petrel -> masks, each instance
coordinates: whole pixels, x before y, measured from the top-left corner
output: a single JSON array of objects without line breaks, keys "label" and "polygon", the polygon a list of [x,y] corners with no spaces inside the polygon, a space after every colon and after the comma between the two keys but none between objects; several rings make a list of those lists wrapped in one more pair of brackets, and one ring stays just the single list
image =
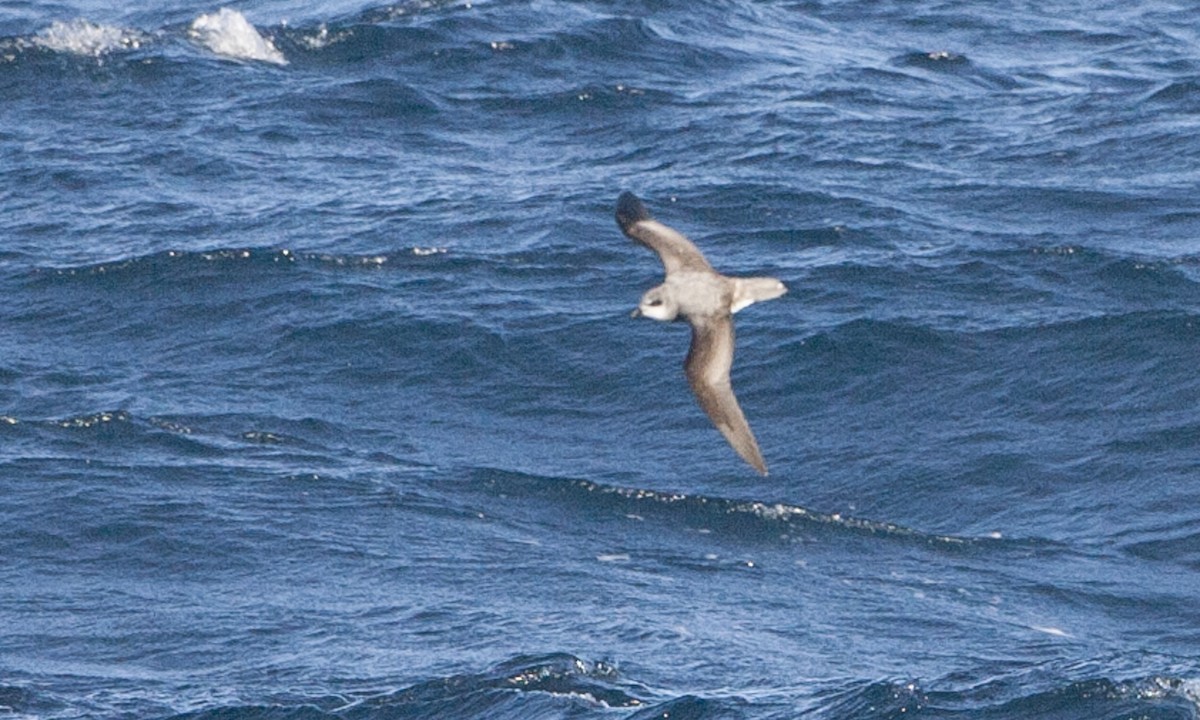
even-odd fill
[{"label": "petrel", "polygon": [[627,190],[619,196],[616,208],[616,222],[628,237],[658,254],[665,268],[665,281],[645,293],[632,317],[643,316],[662,321],[686,320],[692,328],[691,344],[683,366],[687,380],[701,407],[739,456],[764,476],[767,468],[756,441],[733,392],[730,377],[734,348],[733,314],[755,302],[774,299],[787,292],[785,285],[777,279],[766,277],[737,278],[717,273],[693,243],[680,233],[653,219],[641,201]]}]

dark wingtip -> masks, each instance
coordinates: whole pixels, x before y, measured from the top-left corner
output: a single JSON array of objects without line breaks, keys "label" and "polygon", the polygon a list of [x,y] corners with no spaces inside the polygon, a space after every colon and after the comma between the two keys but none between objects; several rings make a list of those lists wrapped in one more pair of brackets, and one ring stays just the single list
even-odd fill
[{"label": "dark wingtip", "polygon": [[642,220],[650,219],[650,215],[643,203],[632,193],[628,191],[623,191],[618,198],[616,209],[616,219],[619,226],[624,230]]}]

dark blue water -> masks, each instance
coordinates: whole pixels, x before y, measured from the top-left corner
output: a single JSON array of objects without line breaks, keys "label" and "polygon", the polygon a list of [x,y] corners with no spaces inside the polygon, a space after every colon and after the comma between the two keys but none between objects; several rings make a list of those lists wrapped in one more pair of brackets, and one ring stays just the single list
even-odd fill
[{"label": "dark blue water", "polygon": [[[237,5],[0,2],[0,718],[380,719],[385,718],[1196,718],[1200,694],[1200,18],[1186,3],[807,1],[302,3],[268,0]],[[617,194],[635,190],[659,218],[689,234],[723,272],[781,277],[791,293],[739,313],[734,384],[772,471],[762,479],[738,459],[695,405],[681,372],[688,331],[627,316],[662,273],[656,257],[622,237],[611,216]]]}]

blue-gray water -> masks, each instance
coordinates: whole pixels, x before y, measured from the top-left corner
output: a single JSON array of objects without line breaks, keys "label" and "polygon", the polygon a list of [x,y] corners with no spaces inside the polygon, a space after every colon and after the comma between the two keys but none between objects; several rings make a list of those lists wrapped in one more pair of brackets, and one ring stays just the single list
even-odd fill
[{"label": "blue-gray water", "polygon": [[[822,718],[1196,718],[1200,686],[1200,18],[1185,2],[1021,3],[729,0],[362,3],[261,0],[233,6],[0,1],[0,718]],[[772,472],[761,479],[735,456],[696,406],[681,373],[687,330],[627,316],[662,271],[655,257],[619,234],[611,212],[623,189],[636,191],[659,218],[689,234],[723,272],[779,276],[791,293],[740,313],[734,383]]]}]

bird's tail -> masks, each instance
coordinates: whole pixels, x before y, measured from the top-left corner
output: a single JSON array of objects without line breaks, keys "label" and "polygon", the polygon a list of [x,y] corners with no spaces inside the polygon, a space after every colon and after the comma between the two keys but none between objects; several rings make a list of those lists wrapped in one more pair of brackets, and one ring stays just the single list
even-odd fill
[{"label": "bird's tail", "polygon": [[786,286],[778,279],[767,277],[752,277],[750,278],[733,278],[735,284],[731,312],[735,313],[740,310],[756,302],[774,299],[781,296],[787,292]]}]

